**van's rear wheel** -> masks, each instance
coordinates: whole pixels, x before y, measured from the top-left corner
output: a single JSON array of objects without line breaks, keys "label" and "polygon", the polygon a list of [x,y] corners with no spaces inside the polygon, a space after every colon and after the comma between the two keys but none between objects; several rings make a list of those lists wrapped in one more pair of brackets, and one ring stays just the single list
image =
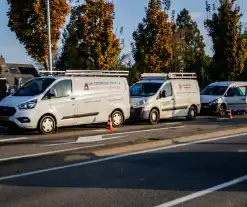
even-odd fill
[{"label": "van's rear wheel", "polygon": [[49,115],[45,115],[44,118],[43,116],[39,122],[38,127],[38,131],[42,134],[51,134],[55,131],[56,127],[56,123],[53,117]]},{"label": "van's rear wheel", "polygon": [[116,128],[120,127],[123,123],[124,121],[124,117],[122,112],[118,110],[117,110],[113,112],[111,116],[112,118],[112,125],[115,129]]},{"label": "van's rear wheel", "polygon": [[186,118],[188,119],[186,120],[195,120],[197,115],[197,111],[195,107],[193,106],[191,106],[188,112],[188,114]]},{"label": "van's rear wheel", "polygon": [[149,123],[154,125],[157,124],[160,118],[160,117],[159,113],[157,109],[152,109],[149,115]]}]

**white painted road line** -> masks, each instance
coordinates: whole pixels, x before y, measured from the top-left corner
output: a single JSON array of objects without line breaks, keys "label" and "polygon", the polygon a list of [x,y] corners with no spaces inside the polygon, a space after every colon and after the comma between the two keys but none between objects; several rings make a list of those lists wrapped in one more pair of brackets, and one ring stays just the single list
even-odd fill
[{"label": "white painted road line", "polygon": [[[171,122],[167,123],[163,123],[163,125],[170,125],[183,124],[183,122]],[[92,131],[99,132],[106,132],[110,130],[104,129],[96,129],[98,130],[94,130]]]},{"label": "white painted road line", "polygon": [[181,144],[168,146],[152,149],[141,151],[130,153],[124,154],[108,157],[102,158],[100,159],[83,162],[67,165],[56,167],[50,168],[34,171],[23,173],[12,175],[8,176],[0,177],[0,181],[1,181],[18,178],[21,177],[34,175],[44,173],[66,169],[70,168],[83,166],[91,164],[99,163],[111,160],[128,157],[131,156],[143,154],[153,152],[160,151],[168,149],[177,148],[185,146],[187,146],[200,143],[204,143],[214,141],[222,140],[236,137],[245,136],[247,135],[247,133],[240,133],[242,134],[238,134],[226,136],[204,140],[190,142]]},{"label": "white painted road line", "polygon": [[107,140],[114,139],[122,138],[127,136],[129,135],[122,136],[118,136],[107,138],[103,138],[103,136],[101,135],[97,136],[85,137],[79,137],[77,141],[75,142],[78,143],[87,143],[96,142],[103,141]]},{"label": "white painted road line", "polygon": [[92,130],[96,132],[100,132],[109,131],[105,129],[99,129],[97,130]]},{"label": "white painted road line", "polygon": [[21,141],[28,140],[31,138],[24,137],[20,137],[18,138],[9,138],[5,139],[7,138],[3,139],[0,139],[0,143],[3,143],[11,141]]},{"label": "white painted road line", "polygon": [[75,141],[71,142],[64,142],[52,144],[43,145],[42,147],[50,147],[64,145],[72,144],[76,144],[76,142]]},{"label": "white painted road line", "polygon": [[63,150],[51,151],[42,153],[32,154],[25,155],[12,157],[4,158],[0,158],[0,162],[9,161],[17,160],[27,158],[39,157],[49,155],[57,154],[67,152],[79,150],[86,149],[94,147],[104,146],[104,144],[97,144],[99,145],[94,145],[81,147],[65,149]]},{"label": "white painted road line", "polygon": [[65,142],[53,144],[45,145],[43,146],[46,147],[58,146],[62,145],[75,144],[82,144],[87,143],[98,142],[107,140],[114,139],[122,138],[127,136],[129,135],[123,136],[119,136],[107,138],[103,138],[102,134],[97,136],[81,137],[79,137],[76,141],[70,142]]},{"label": "white painted road line", "polygon": [[[152,129],[142,130],[126,132],[122,132],[116,133],[106,134],[91,136],[80,137],[76,140],[78,141],[63,143],[54,144],[44,145],[47,146],[56,146],[70,144],[78,144],[89,143],[103,141],[107,140],[114,139],[122,138],[127,136],[129,136],[125,134],[131,134],[145,132],[159,131],[164,130],[174,129],[186,127],[184,126],[173,126],[175,127],[170,127],[160,128]],[[110,136],[109,138],[102,138],[105,136]],[[122,135],[120,136],[116,136],[114,135]],[[113,136],[114,136],[116,137],[110,137]]]},{"label": "white painted road line", "polygon": [[179,198],[169,202],[162,204],[155,207],[172,207],[183,203],[194,199],[200,197],[201,197],[219,190],[232,186],[239,183],[243,182],[247,180],[247,175],[240,177],[225,183],[209,188],[192,194]]},{"label": "white painted road line", "polygon": [[131,134],[145,132],[159,131],[171,129],[183,128],[186,126],[175,126],[173,127],[168,127],[160,128],[148,129],[144,130],[140,130],[125,132],[121,132],[110,134],[105,134],[105,136],[108,135],[118,135]]},{"label": "white painted road line", "polygon": [[79,137],[76,142],[77,143],[87,143],[92,142],[101,141],[103,137],[103,135],[95,135],[97,136],[93,136]]},{"label": "white painted road line", "polygon": [[247,151],[247,150],[239,150],[236,152],[242,153],[246,153]]}]

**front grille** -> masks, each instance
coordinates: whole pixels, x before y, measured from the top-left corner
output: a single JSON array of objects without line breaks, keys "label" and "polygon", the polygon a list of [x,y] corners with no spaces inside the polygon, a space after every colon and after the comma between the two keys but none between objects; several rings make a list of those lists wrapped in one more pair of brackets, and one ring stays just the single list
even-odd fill
[{"label": "front grille", "polygon": [[14,107],[10,107],[0,106],[0,116],[7,116],[8,117],[12,116],[16,113],[16,109]]},{"label": "front grille", "polygon": [[136,109],[132,108],[131,109],[131,117],[132,119],[136,119],[137,117],[137,119],[141,118],[143,112],[143,108],[134,108]]}]

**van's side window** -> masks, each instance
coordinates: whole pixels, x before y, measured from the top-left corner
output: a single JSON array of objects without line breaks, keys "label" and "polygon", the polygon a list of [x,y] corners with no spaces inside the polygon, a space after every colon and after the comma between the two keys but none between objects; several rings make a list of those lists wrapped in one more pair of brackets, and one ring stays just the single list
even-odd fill
[{"label": "van's side window", "polygon": [[246,94],[246,87],[237,87],[235,88],[230,88],[227,93],[228,98],[229,97],[240,96],[245,96]]},{"label": "van's side window", "polygon": [[169,97],[173,95],[172,91],[172,87],[171,83],[166,83],[162,90],[162,91],[166,91],[166,97]]},{"label": "van's side window", "polygon": [[72,81],[70,80],[63,80],[59,82],[52,88],[53,93],[54,91],[55,98],[67,97],[68,96],[72,93]]}]

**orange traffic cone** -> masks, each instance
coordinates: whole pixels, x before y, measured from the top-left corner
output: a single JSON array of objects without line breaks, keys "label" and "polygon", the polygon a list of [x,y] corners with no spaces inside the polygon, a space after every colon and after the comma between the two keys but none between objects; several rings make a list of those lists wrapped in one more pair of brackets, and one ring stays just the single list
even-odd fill
[{"label": "orange traffic cone", "polygon": [[112,130],[110,131],[114,130],[113,125],[112,127],[112,122],[111,115],[109,115],[108,121],[106,129],[108,130]]},{"label": "orange traffic cone", "polygon": [[233,117],[232,116],[231,109],[229,109],[228,112],[227,118],[232,119]]}]

